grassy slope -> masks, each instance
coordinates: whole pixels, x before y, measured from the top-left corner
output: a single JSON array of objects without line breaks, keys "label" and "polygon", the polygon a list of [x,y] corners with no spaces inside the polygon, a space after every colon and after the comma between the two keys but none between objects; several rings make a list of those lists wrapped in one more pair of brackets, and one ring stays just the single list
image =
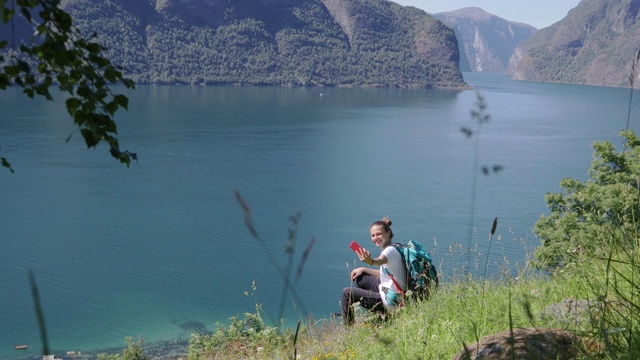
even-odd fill
[{"label": "grassy slope", "polygon": [[[567,298],[584,299],[589,297],[585,283],[576,277],[565,279],[523,275],[515,279],[485,283],[484,290],[481,282],[467,279],[445,284],[429,301],[402,308],[391,320],[384,322],[364,321],[347,330],[337,321],[325,323],[321,328],[312,328],[300,338],[297,351],[301,358],[332,359],[382,359],[387,358],[422,359],[450,359],[462,349],[463,343],[469,345],[485,336],[510,329],[510,324],[515,328],[560,326],[564,325],[542,318],[541,311],[547,306]],[[293,353],[290,345],[262,353],[255,352],[250,355],[267,358],[290,358]],[[246,354],[236,354],[243,358]]]},{"label": "grassy slope", "polygon": [[[414,359],[450,359],[463,348],[463,344],[470,345],[483,337],[513,328],[534,327],[558,327],[581,332],[588,329],[576,329],[573,325],[543,318],[542,311],[545,307],[568,298],[579,299],[590,299],[594,297],[588,283],[577,276],[563,277],[535,276],[531,274],[521,274],[501,281],[483,282],[468,278],[449,282],[442,286],[429,301],[413,304],[398,311],[386,322],[363,313],[360,321],[354,327],[344,328],[339,319],[318,321],[306,327],[297,338],[296,352],[300,359],[382,359],[391,358]],[[293,335],[289,333],[283,343],[271,343],[265,339],[252,342],[237,343],[215,352],[214,358],[237,359],[245,358],[282,359],[294,357]]]}]

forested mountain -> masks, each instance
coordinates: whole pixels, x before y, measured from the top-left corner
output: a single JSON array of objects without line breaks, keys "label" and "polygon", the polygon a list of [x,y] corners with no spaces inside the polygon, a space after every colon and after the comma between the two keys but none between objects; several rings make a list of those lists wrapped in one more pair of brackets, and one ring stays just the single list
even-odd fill
[{"label": "forested mountain", "polygon": [[538,30],[532,26],[516,22],[512,22],[488,13],[478,7],[467,7],[455,11],[438,13],[433,15],[455,30],[459,44],[460,60],[459,68],[463,71],[505,71],[512,53],[516,46],[521,42],[531,37]]},{"label": "forested mountain", "polygon": [[454,32],[438,20],[419,9],[401,6],[386,0],[76,0],[62,0],[61,4],[74,18],[75,23],[84,33],[96,32],[100,43],[108,48],[107,56],[125,67],[128,76],[139,83],[193,83],[218,84],[356,86],[451,88],[466,87],[458,67],[459,55]]},{"label": "forested mountain", "polygon": [[640,48],[640,25],[639,21],[640,0],[582,0],[564,19],[538,32],[534,36],[517,47],[509,63],[508,71],[514,79],[551,82],[559,82],[611,86],[629,86],[629,79],[631,64],[636,58],[636,53]]}]

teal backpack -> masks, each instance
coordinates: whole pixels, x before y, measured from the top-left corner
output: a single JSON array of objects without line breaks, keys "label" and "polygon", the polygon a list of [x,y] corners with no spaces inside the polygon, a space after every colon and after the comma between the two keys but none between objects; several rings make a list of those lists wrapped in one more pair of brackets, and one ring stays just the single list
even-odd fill
[{"label": "teal backpack", "polygon": [[405,292],[410,291],[420,299],[428,299],[432,288],[438,286],[439,282],[436,267],[433,265],[431,255],[424,249],[420,243],[410,240],[407,245],[397,244],[393,244],[402,256],[405,263],[405,267],[407,271],[408,286]]}]

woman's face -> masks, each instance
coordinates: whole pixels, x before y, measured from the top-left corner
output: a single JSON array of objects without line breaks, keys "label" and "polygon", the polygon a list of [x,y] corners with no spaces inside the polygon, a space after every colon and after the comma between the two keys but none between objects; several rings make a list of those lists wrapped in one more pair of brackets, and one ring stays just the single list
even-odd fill
[{"label": "woman's face", "polygon": [[385,232],[382,225],[375,225],[371,227],[370,232],[372,242],[378,247],[385,247],[389,245],[391,241],[390,236],[390,232]]}]

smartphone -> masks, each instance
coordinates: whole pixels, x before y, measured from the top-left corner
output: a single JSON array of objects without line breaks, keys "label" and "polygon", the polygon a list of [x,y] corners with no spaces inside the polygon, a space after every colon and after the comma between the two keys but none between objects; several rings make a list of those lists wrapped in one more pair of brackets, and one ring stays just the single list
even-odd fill
[{"label": "smartphone", "polygon": [[360,251],[362,248],[356,241],[352,241],[349,246],[354,252]]}]

